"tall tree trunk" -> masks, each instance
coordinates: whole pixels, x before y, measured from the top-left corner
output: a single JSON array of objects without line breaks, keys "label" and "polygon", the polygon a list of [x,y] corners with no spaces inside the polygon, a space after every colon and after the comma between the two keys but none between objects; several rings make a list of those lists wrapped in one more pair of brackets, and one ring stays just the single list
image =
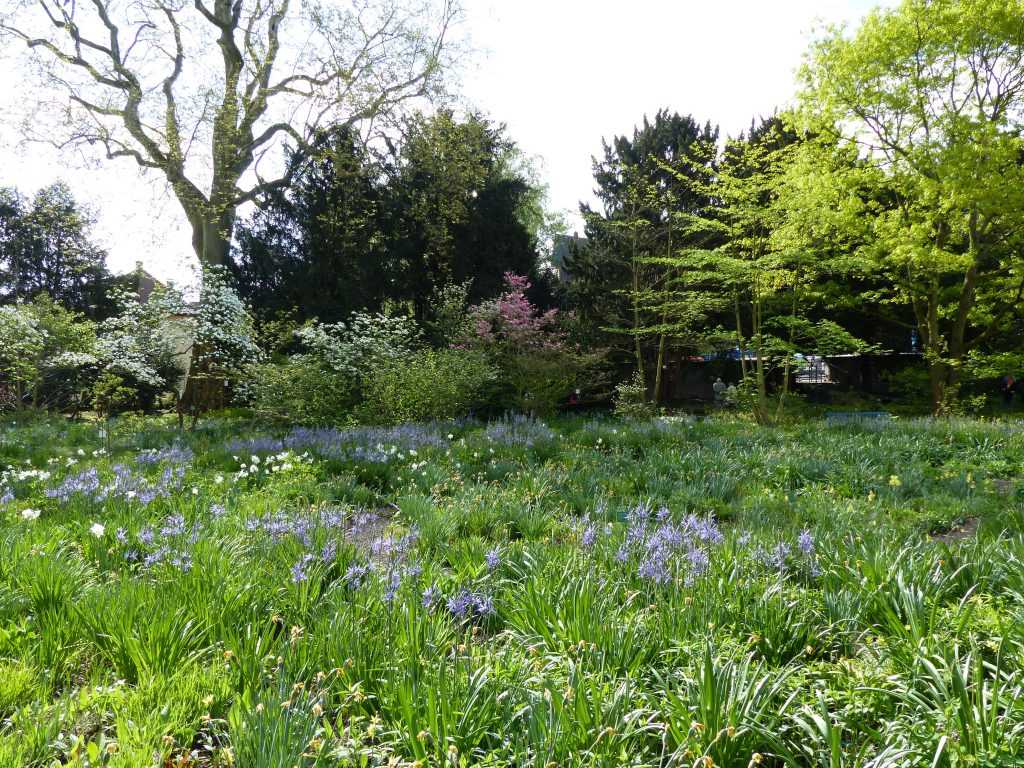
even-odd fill
[{"label": "tall tree trunk", "polygon": [[742,327],[742,319],[739,296],[739,293],[734,293],[734,306],[736,326],[736,334],[737,348],[739,353],[742,381],[745,382],[748,376],[748,371],[744,353],[745,342]]},{"label": "tall tree trunk", "polygon": [[[663,382],[663,374],[667,334],[663,332],[660,334],[657,358],[657,366],[655,376],[653,398],[656,404],[661,404],[661,393]],[[663,314],[662,321],[664,325],[665,319]]]},{"label": "tall tree trunk", "polygon": [[[790,382],[789,378],[790,374],[794,343],[794,327],[792,321],[789,326],[788,345],[783,370],[783,380],[782,389],[778,401],[775,417],[776,421],[780,420],[783,414],[785,405],[790,389]],[[791,319],[795,318],[798,304],[795,285],[792,292],[791,311]]]},{"label": "tall tree trunk", "polygon": [[926,342],[924,346],[925,360],[928,369],[933,415],[944,415],[948,412],[950,392],[947,387],[949,380],[948,348],[940,327],[939,286],[934,280],[928,293],[926,314],[924,319],[926,324]]},{"label": "tall tree trunk", "polygon": [[201,267],[223,266],[228,263],[231,242],[235,220],[234,211],[217,216],[209,216],[198,213],[189,214],[189,220],[193,231],[192,244],[195,253]]},{"label": "tall tree trunk", "polygon": [[755,287],[755,294],[752,298],[752,339],[755,356],[755,372],[757,391],[757,399],[755,407],[755,419],[760,423],[766,423],[768,419],[768,407],[767,388],[762,331],[762,314],[763,308],[760,296]]},{"label": "tall tree trunk", "polygon": [[948,366],[944,361],[938,360],[928,362],[928,371],[933,411],[934,416],[946,415],[949,406],[948,397]]},{"label": "tall tree trunk", "polygon": [[641,341],[641,324],[639,304],[639,295],[640,285],[639,267],[636,255],[636,244],[634,238],[632,268],[633,299],[632,303],[634,348],[637,370],[646,383],[646,376]]}]

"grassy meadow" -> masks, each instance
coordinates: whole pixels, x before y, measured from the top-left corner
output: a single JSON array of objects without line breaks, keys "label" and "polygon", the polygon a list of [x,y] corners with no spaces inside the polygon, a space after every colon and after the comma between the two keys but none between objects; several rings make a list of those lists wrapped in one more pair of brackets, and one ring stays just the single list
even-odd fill
[{"label": "grassy meadow", "polygon": [[829,426],[819,421],[767,429],[739,419],[622,421],[597,419],[471,421],[382,428],[276,431],[224,416],[182,434],[168,420],[125,418],[102,425],[50,419],[0,424],[0,766],[79,766],[292,768],[296,766],[824,766],[1024,766],[1024,451],[1024,424],[923,420]]}]

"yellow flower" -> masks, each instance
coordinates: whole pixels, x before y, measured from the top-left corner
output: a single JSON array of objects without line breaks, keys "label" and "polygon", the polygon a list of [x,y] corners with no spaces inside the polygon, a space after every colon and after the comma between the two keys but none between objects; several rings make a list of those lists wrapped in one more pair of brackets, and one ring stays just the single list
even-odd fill
[{"label": "yellow flower", "polygon": [[888,482],[891,487],[898,487],[902,484],[900,479],[898,475],[891,475]]}]

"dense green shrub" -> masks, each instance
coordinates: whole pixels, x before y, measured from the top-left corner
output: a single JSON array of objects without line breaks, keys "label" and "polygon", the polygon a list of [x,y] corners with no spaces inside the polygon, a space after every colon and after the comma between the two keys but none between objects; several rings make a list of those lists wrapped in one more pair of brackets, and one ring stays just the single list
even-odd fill
[{"label": "dense green shrub", "polygon": [[331,324],[310,323],[293,332],[304,352],[286,358],[278,364],[256,364],[249,367],[239,394],[260,416],[307,425],[336,424],[351,421],[353,408],[359,404],[370,381],[372,372],[402,365],[412,352],[420,330],[410,318],[355,313],[347,322]]},{"label": "dense green shrub", "polygon": [[497,371],[480,352],[453,349],[441,350],[426,349],[414,353],[403,360],[388,360],[376,367],[364,385],[364,401],[358,412],[365,421],[395,423],[410,421],[426,421],[451,418],[463,415],[484,405],[487,389],[497,379]]},{"label": "dense green shrub", "polygon": [[550,414],[566,401],[571,392],[589,382],[588,377],[597,358],[564,348],[533,350],[508,356],[503,359],[503,366],[505,398],[503,404],[507,408],[529,413]]},{"label": "dense green shrub", "polygon": [[65,407],[74,400],[91,379],[96,367],[95,351],[96,335],[94,324],[82,316],[66,309],[43,293],[31,302],[0,307],[0,388],[5,394],[0,394],[0,408],[16,406]]},{"label": "dense green shrub", "polygon": [[244,393],[253,409],[262,417],[307,425],[334,424],[346,421],[357,400],[356,389],[350,377],[332,369],[315,356],[296,355],[279,364],[265,363],[251,366],[248,370]]}]

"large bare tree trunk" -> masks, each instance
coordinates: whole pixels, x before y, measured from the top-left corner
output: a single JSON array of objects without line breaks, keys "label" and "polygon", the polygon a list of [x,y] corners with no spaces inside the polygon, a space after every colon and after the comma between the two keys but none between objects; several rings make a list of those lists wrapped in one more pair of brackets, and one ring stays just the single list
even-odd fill
[{"label": "large bare tree trunk", "polygon": [[189,220],[193,231],[192,244],[196,256],[200,264],[204,267],[217,267],[226,265],[230,256],[230,247],[233,231],[235,217],[233,211],[212,221],[201,214],[189,214]]}]

